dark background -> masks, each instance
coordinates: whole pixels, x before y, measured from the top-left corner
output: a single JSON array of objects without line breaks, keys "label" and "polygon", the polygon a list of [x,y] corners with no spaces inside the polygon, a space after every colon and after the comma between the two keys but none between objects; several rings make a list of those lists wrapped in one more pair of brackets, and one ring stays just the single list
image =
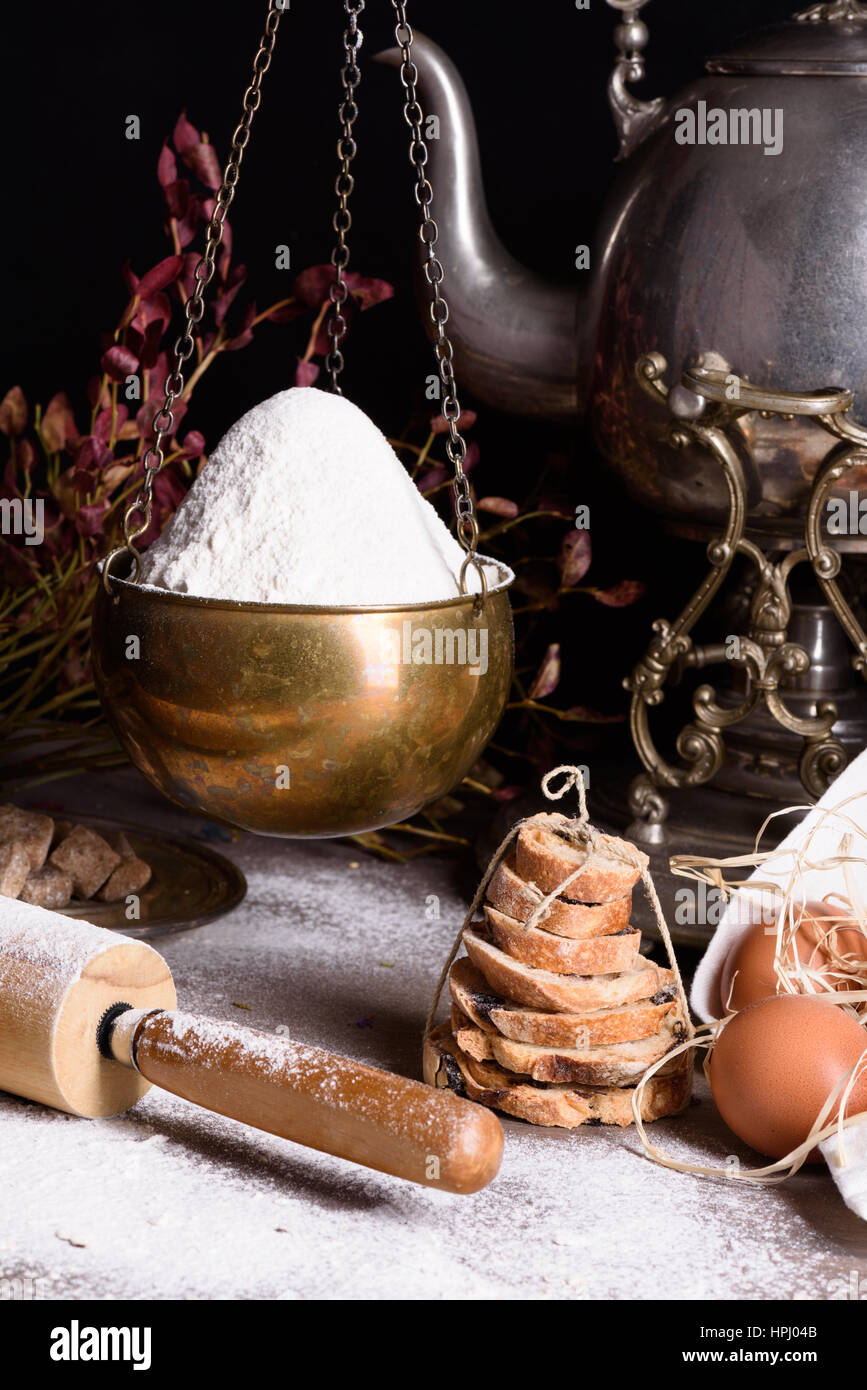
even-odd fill
[{"label": "dark background", "polygon": [[[260,0],[228,4],[151,0],[148,5],[90,2],[14,5],[3,14],[1,102],[4,131],[1,392],[20,382],[29,400],[46,401],[60,389],[79,402],[98,364],[100,333],[112,330],[127,299],[120,268],[127,259],[139,274],[169,252],[155,163],[182,107],[209,136],[223,162],[267,9]],[[598,212],[613,176],[616,142],[605,93],[613,54],[614,13],[600,0],[581,12],[568,0],[532,5],[481,0],[410,0],[408,17],[454,57],[470,90],[478,125],[486,190],[493,221],[508,249],[551,280],[571,279],[575,244],[592,241]],[[247,264],[249,293],[263,307],[286,294],[291,275],[273,265],[276,244],[290,245],[293,270],[329,259],[344,13],[340,0],[293,0],[283,19],[232,212],[236,261]],[[345,389],[389,433],[403,428],[432,361],[411,291],[415,211],[398,74],[370,62],[371,54],[394,43],[389,0],[369,0],[361,22],[364,33],[351,268],[395,283],[396,299],[363,315],[347,339]],[[666,593],[654,526],[622,499],[579,428],[562,432],[508,420],[483,407],[475,435],[482,451],[475,484],[483,492],[520,496],[522,480],[553,450],[570,452],[572,500],[593,506],[594,584],[635,576],[652,580],[651,594],[634,609],[613,615],[587,600],[581,602],[582,703],[622,704],[620,678],[644,647],[649,619],[685,599],[681,563],[676,593]],[[792,0],[730,0],[723,6],[684,0],[656,0],[643,12],[651,30],[645,95],[671,94],[699,72],[704,58],[744,30],[792,14]],[[210,448],[243,410],[287,385],[307,335],[296,326],[263,325],[250,348],[223,356],[198,388],[184,426],[202,429]],[[141,141],[125,139],[125,117],[141,116]],[[597,641],[606,640],[606,662],[585,660]],[[611,652],[611,622],[616,623],[622,649]],[[696,548],[687,547],[685,565],[702,565]]]}]

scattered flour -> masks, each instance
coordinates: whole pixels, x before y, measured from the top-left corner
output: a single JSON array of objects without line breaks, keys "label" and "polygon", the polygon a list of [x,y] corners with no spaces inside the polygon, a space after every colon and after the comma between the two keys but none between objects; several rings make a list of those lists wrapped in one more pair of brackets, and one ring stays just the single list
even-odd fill
[{"label": "scattered flour", "polygon": [[[40,1003],[44,1004],[49,996],[60,998],[73,980],[77,978],[88,962],[102,952],[118,946],[118,935],[83,920],[75,920],[47,909],[0,896],[0,992],[8,980],[14,978],[20,994],[22,977],[21,965],[38,967],[35,972],[29,972],[40,992]],[[24,999],[14,1001],[22,1007],[29,1007],[32,1001]]]},{"label": "scattered flour", "polygon": [[[467,1198],[423,1189],[255,1131],[154,1089],[127,1115],[89,1122],[0,1094],[0,1300],[18,1288],[42,1298],[172,1299],[629,1301],[841,1299],[856,1278],[867,1293],[867,1226],[847,1210],[827,1172],[806,1168],[788,1183],[760,1189],[668,1171],[644,1159],[635,1130],[542,1131],[508,1120],[502,1173],[485,1191]],[[449,861],[427,856],[402,867],[365,858],[352,870],[358,851],[332,841],[292,843],[247,836],[219,847],[238,861],[249,882],[249,896],[232,914],[201,929],[156,940],[172,968],[184,1009],[218,1016],[215,1029],[237,1021],[305,1046],[322,1046],[410,1076],[419,1074],[419,1037],[435,980],[466,902]],[[656,1141],[679,1158],[724,1164],[733,1143],[698,1076],[699,1105],[650,1129]],[[120,816],[134,798],[142,822],[190,834],[201,825],[127,772],[106,775],[88,792],[97,814]],[[679,1327],[674,1311],[659,1335],[671,1338]],[[424,914],[431,893],[438,898],[440,918]],[[69,798],[69,783],[49,794]],[[745,1166],[756,1159],[738,1147]]]},{"label": "scattered flour", "polygon": [[[150,585],[199,596],[271,603],[350,606],[423,603],[457,596],[464,553],[428,501],[421,496],[385,437],[365,414],[347,399],[312,388],[293,388],[279,393],[247,412],[224,436],[172,520],[143,558],[143,580]],[[470,569],[467,576],[470,590],[478,590],[478,576]]]}]

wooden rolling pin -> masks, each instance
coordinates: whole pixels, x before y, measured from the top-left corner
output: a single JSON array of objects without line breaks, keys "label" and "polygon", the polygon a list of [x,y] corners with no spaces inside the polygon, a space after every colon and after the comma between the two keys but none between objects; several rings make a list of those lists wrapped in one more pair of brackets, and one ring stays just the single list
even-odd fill
[{"label": "wooden rolling pin", "polygon": [[498,1172],[503,1144],[502,1128],[492,1112],[450,1093],[278,1036],[175,1011],[175,988],[166,962],[148,944],[37,908],[0,897],[0,1089],[88,1118],[120,1113],[137,1103],[152,1083],[208,1109],[284,1138],[418,1183],[456,1193],[472,1193],[486,1186]]}]

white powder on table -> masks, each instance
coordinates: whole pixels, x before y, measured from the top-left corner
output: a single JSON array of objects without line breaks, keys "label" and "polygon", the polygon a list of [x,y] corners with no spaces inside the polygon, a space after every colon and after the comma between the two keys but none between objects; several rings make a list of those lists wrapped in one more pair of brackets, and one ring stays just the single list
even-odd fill
[{"label": "white powder on table", "polygon": [[[95,956],[127,939],[84,920],[75,920],[47,909],[0,896],[0,998],[10,978],[14,977],[20,990],[20,967],[22,963],[39,967],[34,976],[43,1004],[49,996],[59,998]],[[12,1005],[23,1010],[32,1007],[34,1001],[22,997],[4,1001],[7,1009]]]},{"label": "white powder on table", "polygon": [[[142,559],[144,583],[196,596],[271,603],[347,606],[421,603],[457,597],[464,552],[428,501],[421,496],[388,441],[368,417],[347,399],[312,388],[293,388],[279,393],[247,412],[224,436],[166,529]],[[478,577],[472,567],[466,573],[470,591],[479,591]]]},{"label": "white powder on table", "polygon": [[[541,1130],[507,1119],[503,1169],[491,1186],[469,1198],[421,1188],[240,1125],[154,1088],[128,1115],[89,1122],[0,1094],[0,1301],[20,1287],[40,1298],[371,1300],[651,1300],[827,1299],[845,1297],[855,1275],[867,1289],[866,1227],[846,1209],[826,1171],[810,1168],[779,1187],[756,1188],[672,1172],[647,1161],[634,1129]],[[333,841],[292,843],[245,835],[226,849],[248,876],[249,895],[232,914],[200,930],[166,937],[156,943],[173,968],[184,1008],[252,1026],[303,1046],[320,1046],[410,1075],[419,1075],[419,1035],[437,974],[466,905],[449,861],[428,856],[400,867],[368,858],[350,870],[357,851]],[[734,1150],[747,1168],[756,1161],[725,1130],[699,1074],[700,1105],[650,1127],[651,1138],[683,1161],[723,1164]],[[83,790],[106,816],[118,816],[136,793],[138,773],[109,773]],[[189,832],[188,814],[164,804],[147,788],[140,792],[142,821]],[[439,898],[440,918],[427,921],[424,902],[431,893]]]}]

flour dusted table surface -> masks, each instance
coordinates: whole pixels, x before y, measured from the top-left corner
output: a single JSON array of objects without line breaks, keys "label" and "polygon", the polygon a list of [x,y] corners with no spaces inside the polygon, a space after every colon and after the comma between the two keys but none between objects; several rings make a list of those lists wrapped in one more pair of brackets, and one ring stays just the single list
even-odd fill
[{"label": "flour dusted table surface", "polygon": [[[646,1161],[634,1130],[540,1131],[507,1119],[504,1164],[492,1187],[473,1197],[455,1197],[410,1185],[255,1132],[153,1090],[133,1112],[107,1121],[79,1120],[0,1094],[0,1282],[43,1298],[464,1299],[830,1299],[867,1285],[867,1227],[845,1209],[828,1175],[809,1171],[778,1187],[759,1189],[669,1172]],[[465,905],[452,863],[428,856],[408,866],[379,863],[337,842],[295,843],[243,837],[213,846],[237,861],[249,879],[249,897],[231,915],[198,930],[153,940],[174,973],[182,1006],[341,1051],[380,1066],[419,1076],[420,1034],[433,985]],[[116,816],[180,833],[200,834],[203,823],[168,806],[133,773],[96,783],[62,783],[37,794],[82,814]],[[703,1103],[650,1131],[678,1156],[716,1164],[737,1150],[708,1101],[703,1079],[695,1087]],[[440,918],[428,916],[432,897],[439,899]]]}]

